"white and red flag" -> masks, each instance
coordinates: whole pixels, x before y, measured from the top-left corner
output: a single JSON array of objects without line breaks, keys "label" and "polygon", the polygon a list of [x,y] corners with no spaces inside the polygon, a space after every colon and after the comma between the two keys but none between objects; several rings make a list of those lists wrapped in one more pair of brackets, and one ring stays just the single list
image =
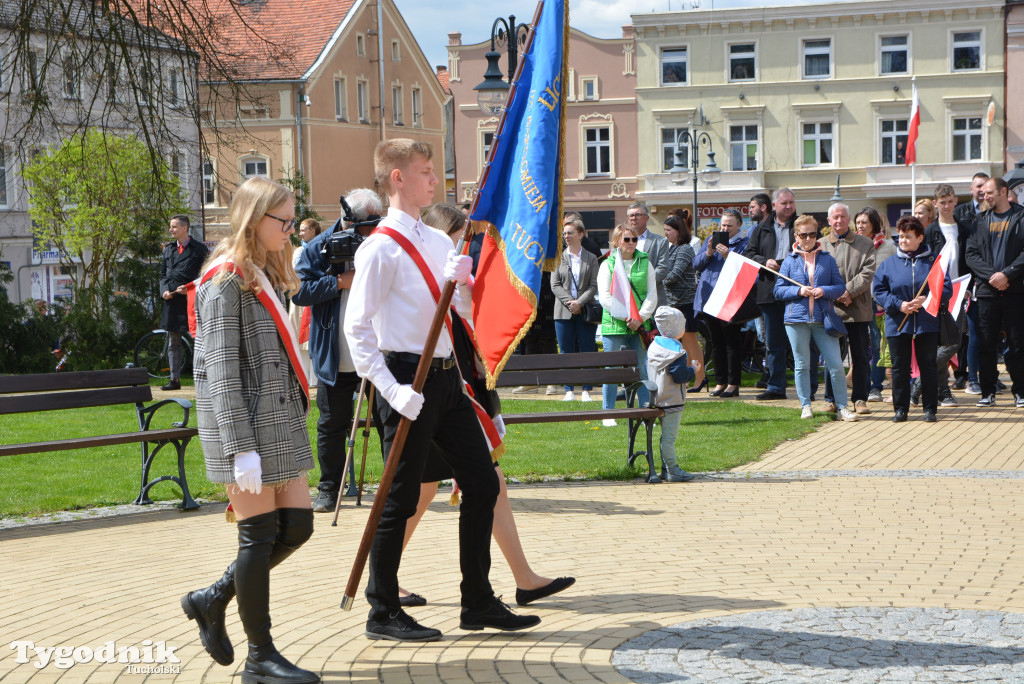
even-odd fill
[{"label": "white and red flag", "polygon": [[959,317],[972,274],[968,274],[952,281],[953,293],[948,305],[948,309],[955,319]]},{"label": "white and red flag", "polygon": [[624,321],[630,318],[641,320],[639,309],[640,304],[636,300],[629,278],[629,269],[625,267],[621,251],[617,251],[616,256],[612,263],[612,276],[609,293],[612,298],[612,304],[609,308],[609,314],[613,317]]},{"label": "white and red flag", "polygon": [[914,82],[912,92],[912,101],[911,114],[905,159],[906,166],[916,163],[916,145],[920,122],[919,102],[916,84]]},{"label": "white and red flag", "polygon": [[756,282],[761,265],[735,252],[730,251],[725,260],[722,270],[714,287],[703,307],[704,312],[726,322],[730,321],[737,313]]},{"label": "white and red flag", "polygon": [[955,241],[947,241],[930,270],[927,278],[928,292],[923,306],[924,310],[933,316],[938,316],[939,312],[944,280],[956,245]]}]

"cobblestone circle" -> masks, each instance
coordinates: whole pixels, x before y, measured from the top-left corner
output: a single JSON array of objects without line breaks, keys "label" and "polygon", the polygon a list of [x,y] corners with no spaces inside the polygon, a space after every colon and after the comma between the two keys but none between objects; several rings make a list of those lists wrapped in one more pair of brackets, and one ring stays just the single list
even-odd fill
[{"label": "cobblestone circle", "polygon": [[997,611],[952,610],[940,608],[813,608],[763,611],[680,623],[667,628],[650,631],[617,647],[611,662],[623,676],[639,683],[696,682],[848,682],[853,684],[881,682],[1024,682],[1024,615]]}]

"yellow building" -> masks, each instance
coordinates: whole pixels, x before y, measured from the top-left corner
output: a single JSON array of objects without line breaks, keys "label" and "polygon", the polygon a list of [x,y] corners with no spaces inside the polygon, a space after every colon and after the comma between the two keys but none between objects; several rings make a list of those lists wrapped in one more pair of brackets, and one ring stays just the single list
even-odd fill
[{"label": "yellow building", "polygon": [[[691,205],[693,176],[679,185],[669,173],[678,131],[708,132],[722,174],[716,186],[698,185],[700,204],[745,206],[753,193],[785,186],[795,190],[798,212],[826,210],[840,175],[840,196],[855,210],[869,204],[892,222],[910,206],[912,169],[904,164],[912,95],[912,76],[917,78],[921,119],[916,168],[917,197],[930,196],[938,183],[950,183],[964,196],[975,171],[1002,175],[1004,148],[1004,2],[989,0],[965,4],[954,0],[877,1],[633,14],[637,51],[638,150],[641,185],[638,197],[656,208]],[[699,147],[700,167],[704,169],[708,147]]]}]

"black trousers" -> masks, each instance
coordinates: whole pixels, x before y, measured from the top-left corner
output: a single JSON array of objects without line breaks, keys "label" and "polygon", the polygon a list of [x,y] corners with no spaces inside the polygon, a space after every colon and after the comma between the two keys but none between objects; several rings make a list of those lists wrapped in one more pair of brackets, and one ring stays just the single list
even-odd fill
[{"label": "black trousers", "polygon": [[894,408],[909,411],[910,402],[911,368],[912,353],[916,353],[916,358],[920,371],[922,394],[921,401],[923,411],[936,411],[938,402],[938,393],[936,356],[938,347],[938,332],[932,333],[920,333],[915,336],[908,333],[887,338],[892,362],[892,387]]},{"label": "black trousers", "polygon": [[[366,594],[370,607],[370,620],[385,621],[400,609],[397,576],[407,520],[415,513],[424,469],[434,443],[439,446],[442,457],[447,460],[462,491],[459,524],[459,536],[462,606],[467,609],[481,608],[494,596],[489,581],[491,537],[495,502],[499,492],[499,483],[485,439],[469,399],[462,392],[460,375],[457,368],[431,370],[423,390],[425,402],[419,415],[411,425],[371,548],[369,560],[369,578]],[[389,454],[401,417],[378,393],[376,405],[380,416],[383,451],[386,459]],[[411,384],[416,368],[414,364],[401,361],[388,361],[388,366],[399,383]]]},{"label": "black trousers", "polygon": [[739,385],[741,381],[743,343],[741,333],[742,324],[730,324],[712,316],[705,315],[704,319],[707,325],[711,339],[716,384],[723,385]]},{"label": "black trousers", "polygon": [[997,361],[1002,331],[1006,333],[1008,353],[1004,354],[1004,362],[1012,382],[1011,392],[1015,395],[1024,394],[1024,294],[1003,294],[997,297],[986,297],[977,299],[978,311],[977,329],[980,334],[979,363],[979,380],[983,396],[995,394],[998,376]]},{"label": "black trousers", "polygon": [[318,384],[316,401],[320,414],[317,426],[317,456],[321,472],[318,491],[334,493],[339,492],[346,455],[346,445],[351,429],[354,411],[354,394],[359,390],[361,379],[355,372],[338,373],[334,386],[329,386],[322,382]]},{"label": "black trousers", "polygon": [[[852,388],[849,395],[849,402],[867,401],[867,390],[869,383],[871,342],[869,326],[874,324],[867,322],[846,322],[847,340],[850,355],[852,375]],[[826,401],[834,401],[830,375],[826,372],[826,390],[825,397]]]}]

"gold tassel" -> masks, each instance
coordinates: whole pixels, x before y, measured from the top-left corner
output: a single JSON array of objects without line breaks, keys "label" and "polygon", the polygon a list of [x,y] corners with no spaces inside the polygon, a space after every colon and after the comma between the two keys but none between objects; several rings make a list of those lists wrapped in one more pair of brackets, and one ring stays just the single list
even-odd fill
[{"label": "gold tassel", "polygon": [[232,505],[230,503],[225,510],[225,514],[226,522],[231,523],[237,523],[237,517]]}]

